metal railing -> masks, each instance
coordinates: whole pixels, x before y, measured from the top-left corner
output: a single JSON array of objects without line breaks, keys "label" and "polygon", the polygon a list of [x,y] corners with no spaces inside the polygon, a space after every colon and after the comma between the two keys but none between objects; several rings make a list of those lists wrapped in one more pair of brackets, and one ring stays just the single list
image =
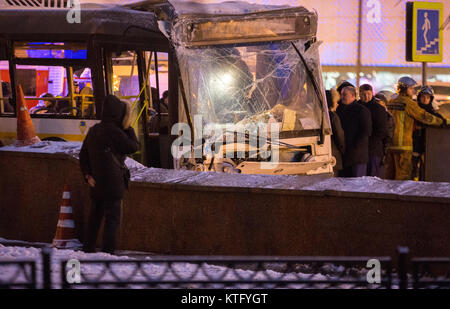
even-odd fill
[{"label": "metal railing", "polygon": [[416,289],[426,288],[429,289],[438,289],[443,288],[450,289],[450,258],[413,258],[411,261],[413,272],[413,288]]},{"label": "metal railing", "polygon": [[[203,289],[232,288],[273,288],[375,288],[390,289],[392,284],[391,267],[391,259],[387,257],[379,257],[381,268],[381,283],[368,284],[366,264],[372,258],[360,257],[186,257],[157,257],[145,260],[88,260],[80,261],[81,271],[80,281],[69,283],[66,274],[71,270],[67,266],[68,261],[62,261],[61,266],[61,276],[62,288],[110,287],[131,288],[140,286],[150,288],[199,288]],[[95,273],[83,272],[83,266],[87,269],[96,269]]]},{"label": "metal railing", "polygon": [[[450,288],[450,258],[409,258],[409,248],[399,247],[397,259],[398,263],[394,270],[391,257],[264,257],[258,256],[246,257],[224,256],[154,256],[144,259],[121,258],[106,260],[66,260],[52,261],[51,248],[43,247],[41,255],[42,268],[39,274],[43,281],[39,285],[36,280],[36,260],[17,260],[0,261],[0,288],[42,288],[46,289],[55,288],[71,289],[82,288],[177,288],[205,289],[240,288],[274,289],[278,288],[301,289],[315,288],[320,289],[393,289],[422,288],[433,289]],[[379,280],[371,280],[371,269],[370,260],[379,262]],[[79,281],[69,275],[74,269],[74,261],[78,263]],[[59,272],[60,283],[52,282],[52,272],[55,279],[58,275],[54,272]],[[408,271],[411,266],[412,273]]]},{"label": "metal railing", "polygon": [[0,289],[9,288],[9,289],[16,288],[37,289],[36,272],[36,262],[32,260],[19,260],[21,261],[13,260],[15,261],[0,261]]}]

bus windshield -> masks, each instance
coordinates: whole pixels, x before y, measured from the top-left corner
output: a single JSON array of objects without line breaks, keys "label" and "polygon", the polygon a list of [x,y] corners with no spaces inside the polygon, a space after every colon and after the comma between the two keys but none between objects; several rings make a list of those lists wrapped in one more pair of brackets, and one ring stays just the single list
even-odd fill
[{"label": "bus windshield", "polygon": [[[260,43],[245,45],[210,46],[203,48],[179,48],[180,66],[184,68],[183,73],[183,79],[191,115],[201,115],[206,126],[238,125],[242,127],[252,126],[275,121],[281,124],[281,131],[296,131],[320,129],[322,122],[322,107],[311,81],[308,77],[305,68],[291,42],[283,41],[282,42]],[[302,46],[303,42],[299,41],[297,46]]]}]

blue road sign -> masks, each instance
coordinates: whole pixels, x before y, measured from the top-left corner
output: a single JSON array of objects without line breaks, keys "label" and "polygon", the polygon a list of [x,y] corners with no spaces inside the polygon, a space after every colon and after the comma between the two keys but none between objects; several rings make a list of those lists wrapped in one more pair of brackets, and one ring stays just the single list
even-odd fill
[{"label": "blue road sign", "polygon": [[412,58],[413,61],[440,62],[442,61],[443,46],[443,33],[440,27],[442,25],[443,15],[443,4],[434,2],[413,2],[413,32],[412,49],[413,53]]},{"label": "blue road sign", "polygon": [[417,41],[416,50],[417,54],[422,55],[439,55],[439,26],[439,10],[419,9],[417,12]]}]

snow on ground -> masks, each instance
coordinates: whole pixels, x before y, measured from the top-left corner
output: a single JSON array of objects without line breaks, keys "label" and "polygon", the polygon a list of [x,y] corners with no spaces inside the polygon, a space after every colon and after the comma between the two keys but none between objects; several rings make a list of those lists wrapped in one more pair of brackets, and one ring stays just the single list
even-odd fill
[{"label": "snow on ground", "polygon": [[[42,271],[41,248],[16,246],[5,246],[0,243],[0,261],[31,260],[36,261],[36,270],[38,287],[42,287],[43,278],[42,277]],[[85,259],[87,260],[98,259],[102,260],[107,259],[130,259],[127,257],[119,257],[104,253],[88,254],[80,251],[64,250],[52,249],[52,280],[55,284],[55,287],[59,287],[61,282],[60,268],[59,261],[67,259]],[[18,269],[13,266],[0,266],[0,282],[12,277]],[[94,267],[91,269],[81,269],[85,271],[89,274],[94,274],[100,271],[99,267]],[[18,277],[20,281],[24,277]]]},{"label": "snow on ground", "polygon": [[[256,280],[264,280],[269,276],[275,279],[283,276],[287,280],[299,279],[326,280],[337,280],[336,274],[345,271],[345,267],[326,264],[321,267],[319,272],[313,273],[313,270],[306,265],[298,265],[301,271],[294,273],[284,273],[282,265],[274,264],[268,264],[265,272],[242,269],[232,269],[222,266],[206,264],[199,270],[197,264],[177,262],[172,265],[173,272],[166,272],[166,264],[151,261],[157,256],[147,256],[143,259],[149,262],[142,265],[142,272],[134,273],[135,269],[134,265],[115,263],[111,268],[115,275],[124,280],[132,275],[133,281],[145,281],[148,277],[153,279],[163,276],[164,280],[188,279],[205,280],[209,278],[219,278],[225,273],[226,280],[252,278]],[[60,264],[61,260],[77,259],[81,261],[86,260],[100,260],[131,261],[136,259],[128,256],[118,256],[105,253],[85,253],[81,251],[52,249],[51,254],[52,283],[54,288],[61,288],[61,269]],[[36,269],[38,288],[43,284],[42,272],[41,249],[34,247],[12,246],[3,245],[0,237],[0,261],[32,260],[37,262]],[[105,271],[105,266],[101,264],[85,264],[81,263],[81,272],[84,277],[92,279],[102,275]],[[7,281],[16,274],[17,268],[13,266],[0,265],[0,282]],[[350,269],[352,273],[365,278],[365,270]],[[112,273],[106,272],[102,280],[114,279]],[[198,288],[194,283],[182,285],[186,288]],[[303,284],[291,284],[290,288],[304,288]],[[338,288],[344,289],[353,287],[347,284],[340,284]],[[252,286],[244,285],[235,285],[234,288],[247,288]],[[143,286],[135,285],[130,285],[129,288],[138,288]],[[315,288],[326,287],[322,284],[317,284]],[[23,280],[23,276],[19,276],[16,281]],[[218,284],[211,287],[223,287]],[[265,286],[271,288],[270,284]]]}]

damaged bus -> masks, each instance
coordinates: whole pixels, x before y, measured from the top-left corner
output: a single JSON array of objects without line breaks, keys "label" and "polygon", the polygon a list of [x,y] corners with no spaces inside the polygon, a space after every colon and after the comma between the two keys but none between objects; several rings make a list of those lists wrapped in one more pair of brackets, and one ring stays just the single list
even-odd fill
[{"label": "damaged bus", "polygon": [[[189,125],[191,148],[182,147],[182,154],[174,164],[177,168],[201,171],[214,171],[232,173],[261,174],[316,174],[331,173],[334,160],[331,154],[329,121],[323,86],[317,38],[317,15],[301,7],[261,6],[239,2],[204,5],[172,1],[173,6],[157,15],[167,17],[163,26],[176,52],[179,74],[178,118]],[[269,126],[276,129],[276,137],[270,136]],[[270,169],[261,162],[275,162]],[[141,9],[147,9],[143,3]]]},{"label": "damaged bus", "polygon": [[[331,132],[323,86],[317,40],[317,15],[301,7],[247,5],[243,3],[205,4],[189,4],[161,1],[141,1],[122,7],[81,7],[82,24],[68,24],[65,19],[66,10],[12,10],[1,12],[0,26],[7,31],[0,36],[0,68],[6,67],[9,71],[0,76],[8,75],[11,88],[11,102],[15,102],[15,87],[32,79],[27,99],[31,107],[40,99],[38,68],[46,67],[49,75],[56,65],[60,73],[58,80],[63,84],[50,100],[70,102],[67,110],[56,115],[32,115],[33,122],[39,121],[46,124],[36,128],[39,136],[41,128],[50,127],[56,133],[64,132],[72,120],[74,129],[90,126],[100,118],[103,99],[107,94],[115,94],[124,99],[133,100],[135,108],[135,126],[143,147],[136,159],[147,166],[217,172],[256,174],[331,174],[335,161],[331,154],[330,136]],[[181,156],[172,157],[172,146],[182,132],[173,127],[181,123],[190,130],[189,138],[183,144]],[[14,113],[6,113],[2,108],[0,134],[13,133]],[[260,128],[266,126],[278,128],[276,134],[262,134]],[[274,162],[273,151],[277,152],[277,163],[271,168],[262,168],[262,162]],[[25,13],[28,22],[16,26],[13,21]],[[168,102],[165,110],[159,98],[168,89]],[[92,89],[83,96],[79,92],[81,83],[84,89],[89,81]],[[41,23],[42,20],[53,20],[52,24]],[[57,126],[49,121],[61,121]],[[20,72],[33,69],[35,73]]]}]

